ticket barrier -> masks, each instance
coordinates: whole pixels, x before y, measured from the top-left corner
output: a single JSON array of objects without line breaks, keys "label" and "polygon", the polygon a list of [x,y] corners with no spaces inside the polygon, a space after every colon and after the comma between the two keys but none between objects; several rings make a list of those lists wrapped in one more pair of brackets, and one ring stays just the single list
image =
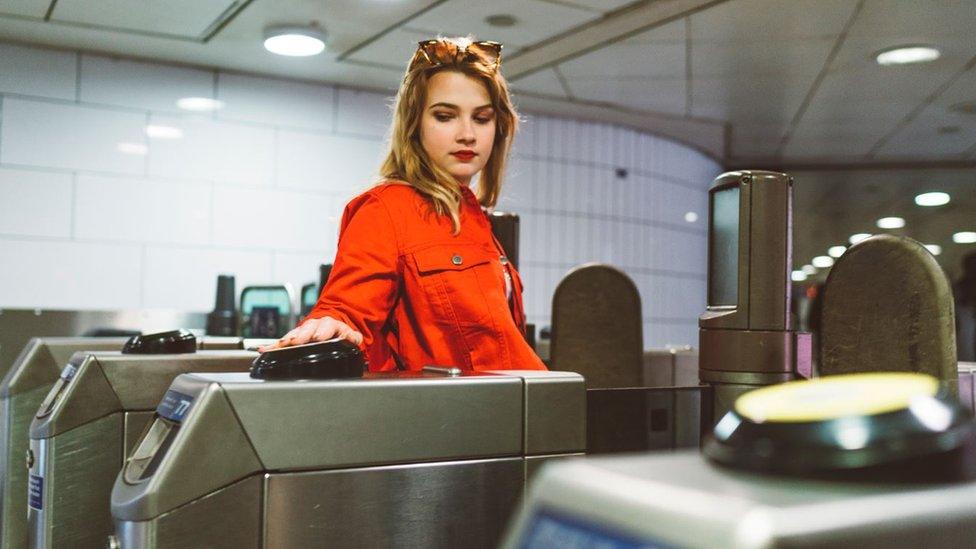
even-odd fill
[{"label": "ticket barrier", "polygon": [[578,374],[559,372],[465,372],[452,368],[429,368],[421,372],[367,373],[360,378],[292,381],[255,379],[246,374],[186,374],[175,379],[115,482],[111,507],[117,534],[110,544],[126,548],[193,546],[219,548],[374,547],[396,545],[406,547],[493,547],[522,495],[527,476],[548,459],[581,453],[585,445],[585,400],[583,380]]},{"label": "ticket barrier", "polygon": [[[241,349],[245,342],[239,338],[197,339],[187,332],[180,331],[130,338],[122,351],[80,351],[73,354],[45,398],[34,411],[29,433],[26,488],[17,507],[26,521],[26,547],[102,547],[113,528],[109,506],[112,483],[136,439],[153,416],[152,411],[175,376],[192,371],[246,371],[258,353]],[[199,347],[237,347],[237,350],[195,350]],[[25,453],[19,453],[16,465],[23,472]]]},{"label": "ticket barrier", "polygon": [[704,451],[569,460],[548,465],[536,477],[525,504],[511,524],[501,548],[533,549],[559,547],[636,549],[650,547],[722,547],[745,548],[803,547],[902,547],[952,548],[972,545],[972,533],[976,527],[976,428],[970,412],[933,378],[913,373],[847,375],[762,389],[740,397],[705,444]]}]

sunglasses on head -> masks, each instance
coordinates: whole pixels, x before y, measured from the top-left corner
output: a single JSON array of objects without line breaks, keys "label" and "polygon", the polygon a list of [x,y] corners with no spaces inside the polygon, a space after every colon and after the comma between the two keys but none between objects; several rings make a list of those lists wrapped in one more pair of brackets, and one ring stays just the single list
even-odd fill
[{"label": "sunglasses on head", "polygon": [[431,39],[418,42],[418,48],[410,65],[411,70],[421,62],[432,67],[459,62],[479,63],[486,66],[492,70],[497,70],[501,60],[501,52],[503,45],[497,42],[489,41],[478,41],[460,45],[452,41],[437,39]]}]

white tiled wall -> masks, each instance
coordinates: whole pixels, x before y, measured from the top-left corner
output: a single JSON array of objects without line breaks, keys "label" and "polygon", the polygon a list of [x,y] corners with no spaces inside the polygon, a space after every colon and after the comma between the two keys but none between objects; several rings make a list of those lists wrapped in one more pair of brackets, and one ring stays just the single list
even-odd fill
[{"label": "white tiled wall", "polygon": [[[370,186],[383,153],[392,98],[374,92],[117,59],[0,43],[0,306],[81,309],[171,308],[204,312],[212,308],[216,274],[234,273],[239,289],[250,283],[289,282],[297,288],[318,278],[318,264],[334,258],[338,223],[345,201]],[[572,266],[592,260],[614,264],[630,274],[643,296],[645,344],[697,344],[697,317],[704,305],[706,188],[720,169],[714,162],[682,145],[625,128],[522,113],[526,121],[517,140],[500,208],[522,215],[521,270],[526,283],[526,313],[540,327],[548,324],[551,296],[559,280]],[[176,107],[176,99],[189,96],[215,98],[225,103],[224,109],[208,114],[187,114]],[[146,125],[174,128],[178,137],[149,137]],[[700,217],[694,224],[683,220],[689,210]]]}]

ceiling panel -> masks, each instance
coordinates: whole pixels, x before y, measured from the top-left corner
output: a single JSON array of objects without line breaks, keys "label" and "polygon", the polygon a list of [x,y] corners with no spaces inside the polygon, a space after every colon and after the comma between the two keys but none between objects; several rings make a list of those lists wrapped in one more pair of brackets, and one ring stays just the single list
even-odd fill
[{"label": "ceiling panel", "polygon": [[783,152],[785,156],[797,158],[817,158],[834,157],[848,159],[855,156],[861,156],[867,154],[872,148],[886,133],[886,129],[882,127],[856,126],[845,127],[804,125],[794,131]]},{"label": "ceiling panel", "polygon": [[822,69],[835,40],[818,38],[799,40],[776,40],[738,44],[734,46],[727,44],[699,43],[693,41],[691,53],[693,77],[736,76],[739,80],[760,75],[776,75],[784,79],[799,77],[808,77],[812,80]]},{"label": "ceiling panel", "polygon": [[634,3],[634,0],[556,0],[554,3],[564,4],[603,13],[607,13],[618,9],[629,4]]},{"label": "ceiling panel", "polygon": [[636,44],[685,42],[687,35],[686,31],[687,25],[687,17],[679,20],[659,26],[635,35],[620,42],[622,44]]},{"label": "ceiling panel", "polygon": [[103,26],[133,31],[169,34],[188,37],[198,37],[229,7],[234,4],[233,0],[168,0],[164,2],[141,2],[136,6],[129,0],[73,0],[69,2],[58,2],[51,18],[58,21]]},{"label": "ceiling panel", "polygon": [[51,3],[51,0],[0,0],[0,14],[8,14],[40,18],[44,17]]},{"label": "ceiling panel", "polygon": [[691,15],[691,37],[695,45],[707,42],[735,43],[739,44],[783,39],[832,38],[841,32],[850,17],[857,2],[853,0],[790,0],[786,2],[779,0],[731,0]]},{"label": "ceiling panel", "polygon": [[[929,157],[935,155],[946,157],[957,157],[966,153],[976,142],[976,123],[973,116],[946,112],[940,106],[929,106],[881,147],[878,153],[879,157],[893,156],[900,157]],[[947,132],[944,128],[953,130]]]},{"label": "ceiling panel", "polygon": [[557,97],[566,98],[565,90],[559,81],[558,77],[553,69],[547,69],[529,75],[511,83],[512,88],[516,94],[516,100],[518,92],[527,92]]},{"label": "ceiling panel", "polygon": [[[538,42],[600,17],[599,13],[565,5],[536,0],[496,0],[489,2],[482,0],[450,0],[408,22],[411,28],[427,30],[433,34],[456,35],[471,35],[477,39],[498,41],[509,47],[521,47]],[[495,27],[485,22],[485,18],[496,14],[509,14],[516,17],[517,23],[510,27]]]},{"label": "ceiling panel", "polygon": [[781,139],[787,130],[787,124],[734,124],[731,129],[731,149],[730,156],[739,158],[746,157],[772,157],[777,149]]},{"label": "ceiling panel", "polygon": [[433,37],[426,32],[400,27],[381,36],[369,46],[350,55],[349,59],[359,61],[382,65],[404,72],[408,63],[416,51],[418,42]]},{"label": "ceiling panel", "polygon": [[627,108],[671,114],[685,114],[685,81],[681,79],[671,80],[661,78],[646,80],[582,80],[568,81],[570,90],[576,98],[607,103],[615,103]]},{"label": "ceiling panel", "polygon": [[[970,68],[951,84],[933,103],[934,104],[946,109],[959,103],[968,102],[976,103],[976,68]],[[976,115],[970,115],[969,119],[976,122]]]},{"label": "ceiling panel", "polygon": [[857,35],[901,39],[921,33],[930,33],[935,36],[947,37],[952,36],[972,37],[973,33],[972,23],[974,12],[974,6],[972,0],[942,0],[925,2],[916,0],[867,0],[852,30]]},{"label": "ceiling panel", "polygon": [[692,83],[692,115],[730,121],[734,124],[771,124],[788,123],[794,116],[814,79],[813,75],[806,78],[795,77],[783,79],[772,76],[753,77],[744,81],[732,76],[717,78],[695,78]]},{"label": "ceiling panel", "polygon": [[[646,79],[654,77],[684,77],[686,73],[685,60],[686,45],[684,39],[684,24],[679,21],[645,33],[646,42],[623,42],[610,45],[561,64],[560,69],[568,79],[607,78],[633,78]],[[650,40],[655,36],[672,36],[676,28],[682,37],[677,40]]]}]

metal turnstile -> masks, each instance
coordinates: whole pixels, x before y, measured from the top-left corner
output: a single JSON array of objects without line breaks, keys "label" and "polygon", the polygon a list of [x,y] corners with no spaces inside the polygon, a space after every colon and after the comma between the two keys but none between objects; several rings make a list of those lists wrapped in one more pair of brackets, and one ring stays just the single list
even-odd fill
[{"label": "metal turnstile", "polygon": [[117,544],[128,549],[187,546],[221,548],[385,547],[494,547],[522,495],[526,480],[544,460],[581,453],[585,445],[585,394],[583,378],[574,373],[509,371],[444,375],[427,371],[368,374],[363,378],[340,380],[258,381],[245,374],[190,374],[177,377],[157,408],[155,416],[117,478],[112,494],[112,513],[116,522]]},{"label": "metal turnstile", "polygon": [[716,467],[694,452],[643,456],[592,458],[555,463],[541,470],[519,515],[512,522],[502,548],[605,547],[633,549],[649,547],[732,547],[736,548],[823,547],[954,548],[972,546],[972,532],[976,530],[976,483],[921,485],[895,484],[866,484],[804,480],[736,472]]},{"label": "metal turnstile", "polygon": [[0,549],[21,549],[27,545],[26,519],[27,515],[24,506],[27,499],[27,470],[25,466],[25,456],[29,447],[28,430],[38,408],[51,387],[59,378],[61,370],[75,352],[83,350],[97,351],[121,349],[126,338],[32,338],[17,358],[0,385]]},{"label": "metal turnstile", "polygon": [[[79,352],[73,355],[42,403],[35,410],[35,416],[30,426],[30,448],[27,454],[28,476],[27,492],[20,503],[20,510],[27,519],[27,540],[30,547],[104,547],[106,538],[114,530],[109,507],[112,484],[126,456],[145,427],[153,419],[153,411],[174,378],[183,373],[194,371],[214,372],[247,371],[258,353],[241,350],[226,350],[176,354],[125,354],[118,352]],[[241,346],[240,338],[228,338]],[[207,347],[206,339],[197,346]]]}]

